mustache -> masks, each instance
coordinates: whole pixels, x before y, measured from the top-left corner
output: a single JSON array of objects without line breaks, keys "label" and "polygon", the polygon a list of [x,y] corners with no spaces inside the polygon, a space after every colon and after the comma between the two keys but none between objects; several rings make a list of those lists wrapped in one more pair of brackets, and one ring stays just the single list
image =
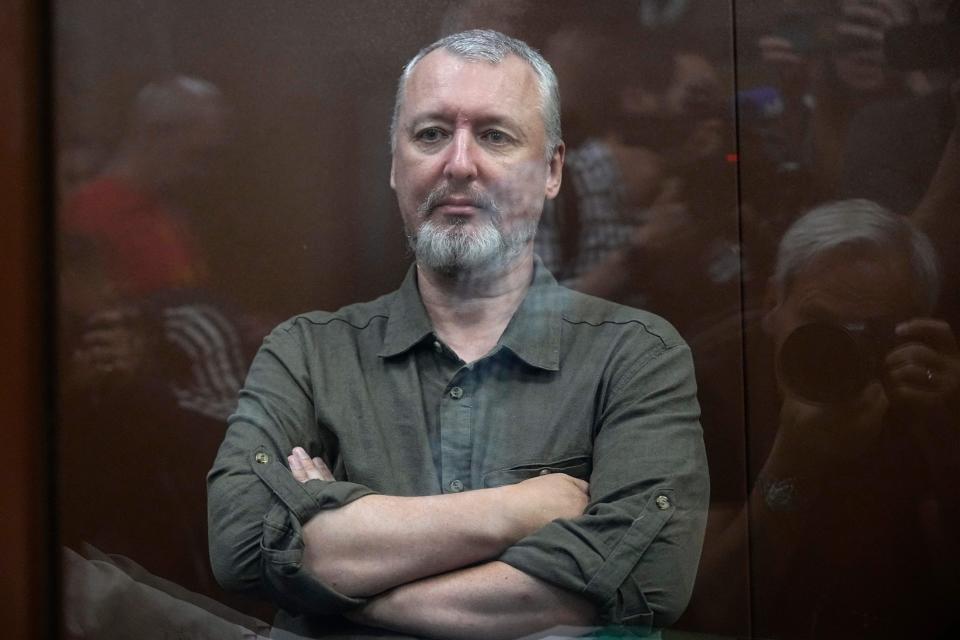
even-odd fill
[{"label": "mustache", "polygon": [[465,193],[458,192],[448,183],[443,183],[433,188],[418,208],[418,212],[422,218],[429,216],[436,207],[441,205],[443,201],[454,196],[458,198],[467,198],[469,205],[481,209],[489,211],[495,215],[499,215],[499,208],[493,198],[488,194],[477,189],[471,189]]}]

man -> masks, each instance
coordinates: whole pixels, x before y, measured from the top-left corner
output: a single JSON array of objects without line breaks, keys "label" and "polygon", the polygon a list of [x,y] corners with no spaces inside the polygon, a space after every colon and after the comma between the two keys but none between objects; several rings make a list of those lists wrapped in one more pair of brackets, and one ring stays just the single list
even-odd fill
[{"label": "man", "polygon": [[751,523],[755,633],[771,637],[838,638],[953,637],[958,602],[960,499],[955,476],[960,460],[957,416],[960,405],[960,353],[950,325],[933,317],[939,286],[937,262],[931,243],[905,219],[867,200],[847,200],[819,206],[793,224],[780,243],[770,305],[763,321],[776,353],[776,379],[784,394],[778,418],[751,420],[755,459],[763,461],[755,482]]},{"label": "man", "polygon": [[[704,614],[712,608],[712,623],[701,617],[703,626],[719,626],[731,596],[730,577],[745,570],[731,563],[749,543],[754,635],[781,638],[943,638],[956,636],[960,567],[960,494],[955,476],[960,460],[957,418],[960,401],[960,353],[950,325],[932,317],[940,284],[936,257],[929,240],[906,219],[864,199],[827,203],[798,218],[781,240],[762,324],[766,335],[762,345],[747,342],[751,476],[753,480],[748,511],[742,504],[715,504],[715,522],[732,523],[726,531],[709,534],[694,608]],[[749,518],[749,542],[741,533]]]},{"label": "man", "polygon": [[419,636],[450,638],[512,638],[557,625],[623,624],[643,632],[673,622],[685,606],[696,570],[709,495],[690,350],[661,318],[561,289],[534,256],[531,243],[545,199],[557,195],[563,159],[556,80],[547,62],[524,43],[491,31],[469,31],[447,37],[424,49],[404,68],[393,119],[391,179],[417,261],[398,291],[372,302],[295,317],[269,335],[255,360],[209,479],[211,558],[223,586],[266,594],[283,608],[275,625],[305,635],[360,632],[343,621]]}]

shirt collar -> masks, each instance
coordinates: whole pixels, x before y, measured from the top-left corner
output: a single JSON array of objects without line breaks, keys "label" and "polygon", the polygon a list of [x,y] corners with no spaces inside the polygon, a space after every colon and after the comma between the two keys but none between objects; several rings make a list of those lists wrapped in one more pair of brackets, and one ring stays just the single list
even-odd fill
[{"label": "shirt collar", "polygon": [[382,357],[390,357],[406,351],[429,335],[433,334],[432,324],[421,300],[417,283],[416,263],[410,266],[400,287],[395,293],[390,304],[389,315],[382,347],[378,355]]},{"label": "shirt collar", "polygon": [[[559,286],[554,278],[542,263],[539,257],[535,256],[533,281],[524,299],[511,319],[499,342],[500,347],[506,348],[529,365],[551,371],[559,371],[562,316],[565,289]],[[405,352],[428,336],[433,334],[433,327],[421,300],[417,284],[416,267],[414,263],[409,269],[404,280],[390,304],[390,312],[380,357],[390,357]]]},{"label": "shirt collar", "polygon": [[566,290],[558,285],[555,279],[539,258],[535,255],[534,276],[531,286],[521,304],[511,319],[499,343],[529,365],[546,370],[559,371],[562,318]]}]

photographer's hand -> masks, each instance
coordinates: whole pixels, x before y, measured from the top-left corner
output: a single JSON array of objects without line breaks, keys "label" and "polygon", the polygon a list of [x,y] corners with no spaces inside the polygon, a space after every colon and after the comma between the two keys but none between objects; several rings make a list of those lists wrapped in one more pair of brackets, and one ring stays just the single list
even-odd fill
[{"label": "photographer's hand", "polygon": [[915,318],[899,324],[896,328],[897,337],[904,342],[889,353],[885,360],[885,371],[887,391],[892,400],[927,408],[943,406],[960,398],[960,353],[955,336],[947,322],[930,318]]},{"label": "photographer's hand", "polygon": [[808,56],[797,48],[790,39],[776,34],[767,34],[758,39],[757,44],[762,61],[771,68],[775,69],[780,81],[780,88],[787,97],[794,98],[803,94],[808,90],[811,79],[811,62]]}]

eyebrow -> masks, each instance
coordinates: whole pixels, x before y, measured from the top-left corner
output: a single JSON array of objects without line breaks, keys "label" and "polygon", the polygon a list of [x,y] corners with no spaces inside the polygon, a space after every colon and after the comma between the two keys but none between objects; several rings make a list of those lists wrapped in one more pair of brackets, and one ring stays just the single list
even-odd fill
[{"label": "eyebrow", "polygon": [[[503,126],[511,130],[519,139],[524,140],[527,138],[527,133],[516,120],[507,115],[489,115],[472,119],[475,127],[498,126]],[[406,129],[410,133],[415,132],[417,128],[426,123],[437,121],[445,123],[449,123],[453,120],[448,113],[441,111],[431,111],[419,115],[412,119]]]}]

